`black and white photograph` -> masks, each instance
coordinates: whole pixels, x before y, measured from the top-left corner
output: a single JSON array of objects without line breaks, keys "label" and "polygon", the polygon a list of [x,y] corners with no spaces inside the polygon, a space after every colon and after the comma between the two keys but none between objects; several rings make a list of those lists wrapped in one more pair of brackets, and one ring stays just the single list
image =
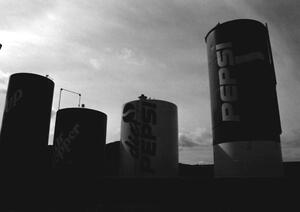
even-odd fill
[{"label": "black and white photograph", "polygon": [[299,211],[300,207],[297,197],[300,186],[300,1],[295,0],[73,0],[0,0],[0,212],[100,212],[225,211]]}]

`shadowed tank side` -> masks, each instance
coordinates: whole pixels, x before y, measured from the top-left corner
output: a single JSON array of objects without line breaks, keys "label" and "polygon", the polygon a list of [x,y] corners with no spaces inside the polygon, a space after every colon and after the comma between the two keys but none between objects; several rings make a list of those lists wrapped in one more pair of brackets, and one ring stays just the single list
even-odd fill
[{"label": "shadowed tank side", "polygon": [[114,141],[116,142],[107,143],[105,147],[105,176],[115,177],[119,176],[120,152],[120,141]]},{"label": "shadowed tank side", "polygon": [[[55,127],[54,140],[53,163],[55,170],[65,174],[76,173],[82,176],[93,177],[102,176],[104,172],[104,154],[106,135],[107,116],[102,112],[86,108],[65,108],[57,111]],[[76,178],[80,176],[72,176]]]},{"label": "shadowed tank side", "polygon": [[6,98],[5,107],[3,115],[1,133],[0,138],[1,164],[5,172],[11,176],[15,174],[21,174],[24,176],[38,173],[49,168],[49,162],[48,151],[47,151],[50,121],[54,87],[54,82],[46,77],[30,73],[18,73],[10,75]]}]

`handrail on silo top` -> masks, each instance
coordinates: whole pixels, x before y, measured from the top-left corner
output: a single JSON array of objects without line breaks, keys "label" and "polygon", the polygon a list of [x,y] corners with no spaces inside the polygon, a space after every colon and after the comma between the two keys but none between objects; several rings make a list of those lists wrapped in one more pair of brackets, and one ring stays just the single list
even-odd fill
[{"label": "handrail on silo top", "polygon": [[76,94],[79,96],[79,100],[78,107],[80,107],[81,99],[81,93],[75,92],[67,89],[61,88],[60,91],[59,100],[58,107],[58,111],[60,109],[61,95],[62,91],[65,91]]}]

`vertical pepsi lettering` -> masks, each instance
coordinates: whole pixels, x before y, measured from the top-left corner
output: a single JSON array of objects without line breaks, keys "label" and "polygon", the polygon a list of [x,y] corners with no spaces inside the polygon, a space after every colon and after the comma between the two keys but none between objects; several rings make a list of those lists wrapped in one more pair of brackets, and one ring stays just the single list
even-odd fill
[{"label": "vertical pepsi lettering", "polygon": [[270,42],[267,27],[258,21],[249,19],[238,19],[218,24],[208,32],[205,39],[207,45],[211,109],[213,142],[214,146],[223,143],[237,142],[249,140],[273,140],[280,141],[279,136],[281,132],[281,128],[276,90],[276,80],[274,67],[272,63],[272,56],[270,46]]},{"label": "vertical pepsi lettering", "polygon": [[156,136],[154,135],[153,128],[156,124],[156,105],[152,103],[146,101],[142,101],[142,119],[141,117],[142,122],[141,149],[141,156],[142,154],[141,163],[141,168],[142,172],[148,172],[153,174],[155,172],[153,168],[152,167],[151,160],[151,156],[155,156],[156,152]]},{"label": "vertical pepsi lettering", "polygon": [[217,63],[219,67],[218,73],[219,79],[219,86],[221,103],[222,121],[236,121],[234,122],[240,121],[239,115],[235,109],[234,105],[238,100],[238,96],[237,81],[232,75],[234,63],[234,55],[232,49],[232,45],[231,41],[226,43],[221,43],[216,45],[216,49]]},{"label": "vertical pepsi lettering", "polygon": [[134,159],[138,159],[139,157],[139,140],[140,130],[139,128],[140,124],[137,120],[136,115],[136,110],[134,105],[132,104],[126,104],[123,111],[123,120],[124,122],[129,124],[131,135],[128,136],[127,140],[124,141],[124,142],[129,149],[129,151],[131,155]]},{"label": "vertical pepsi lettering", "polygon": [[[128,124],[129,124],[130,134],[124,142],[130,154],[134,159],[138,161],[139,167],[142,173],[147,173],[154,174],[155,172],[152,162],[152,157],[156,155],[157,148],[156,139],[154,128],[157,123],[156,105],[146,100],[142,100],[138,103],[140,106],[140,110],[135,109],[137,105],[129,103],[125,105],[123,112],[123,121]],[[139,116],[136,114],[139,113]]]}]

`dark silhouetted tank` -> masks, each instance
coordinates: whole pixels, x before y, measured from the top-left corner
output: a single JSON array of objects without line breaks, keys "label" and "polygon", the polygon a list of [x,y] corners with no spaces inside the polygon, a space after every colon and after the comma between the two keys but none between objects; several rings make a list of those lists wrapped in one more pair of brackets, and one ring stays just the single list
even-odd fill
[{"label": "dark silhouetted tank", "polygon": [[119,175],[120,151],[120,141],[114,141],[116,142],[107,143],[105,147],[105,165],[106,169],[105,174],[107,176],[114,176],[114,177]]},{"label": "dark silhouetted tank", "polygon": [[48,144],[49,128],[50,124],[54,85],[53,81],[46,77],[30,73],[18,73],[10,75],[6,98],[5,107],[3,115],[0,139],[1,167],[12,175],[19,171],[23,176],[35,172],[39,172],[48,168],[49,160],[47,148]]},{"label": "dark silhouetted tank", "polygon": [[[57,111],[54,138],[54,142],[53,163],[56,170],[62,173],[69,174],[76,174],[90,176],[90,177],[101,176],[104,174],[104,154],[106,135],[107,116],[102,112],[86,108],[65,108]],[[72,177],[78,177],[77,175]]]},{"label": "dark silhouetted tank", "polygon": [[281,127],[276,90],[276,81],[268,31],[267,27],[258,21],[245,19],[239,19],[219,24],[206,35],[210,84],[211,104],[215,170],[216,176],[279,176],[282,174],[281,167],[282,160],[280,142]]}]

